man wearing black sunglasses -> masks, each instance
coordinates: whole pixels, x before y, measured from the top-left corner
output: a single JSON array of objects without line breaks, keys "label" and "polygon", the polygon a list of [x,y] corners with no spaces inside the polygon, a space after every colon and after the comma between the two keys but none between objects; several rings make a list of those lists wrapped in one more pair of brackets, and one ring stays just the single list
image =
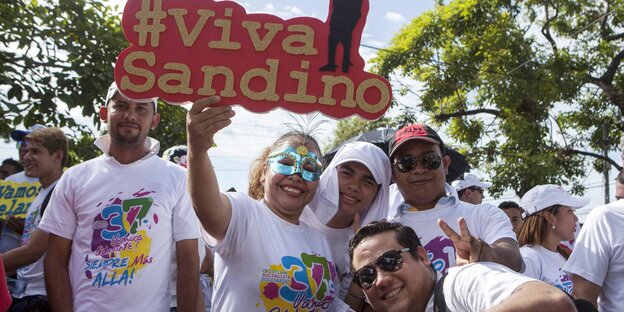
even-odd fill
[{"label": "man wearing black sunglasses", "polygon": [[473,264],[452,268],[441,281],[412,227],[383,221],[372,223],[361,228],[349,244],[349,254],[354,272],[354,281],[363,288],[366,297],[375,311],[381,312],[390,311],[415,312],[420,311],[433,311],[435,301],[435,308],[446,308],[450,311],[483,311],[487,310],[506,311],[575,311],[574,305],[567,295],[556,288],[539,281],[520,275],[499,264],[489,262]]},{"label": "man wearing black sunglasses", "polygon": [[390,189],[390,211],[397,211],[391,218],[417,230],[425,250],[431,255],[434,269],[443,273],[457,264],[481,261],[497,262],[517,271],[521,270],[522,262],[514,232],[505,214],[493,205],[473,205],[460,201],[456,191],[446,183],[446,176],[450,162],[444,143],[437,133],[431,127],[421,124],[412,124],[398,130],[390,141],[390,157],[393,177],[396,183]]}]

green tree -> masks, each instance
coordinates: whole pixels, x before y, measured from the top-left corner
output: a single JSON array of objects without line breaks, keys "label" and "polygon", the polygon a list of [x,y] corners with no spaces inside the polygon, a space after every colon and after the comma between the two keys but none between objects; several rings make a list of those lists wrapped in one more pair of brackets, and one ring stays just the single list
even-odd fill
[{"label": "green tree", "polygon": [[[101,128],[102,124],[97,113],[105,98],[106,92],[113,79],[114,64],[117,56],[128,44],[122,33],[120,16],[114,12],[118,8],[111,8],[108,0],[58,0],[42,1],[11,0],[0,3],[0,91],[0,134],[6,139],[11,130],[23,123],[27,126],[37,123],[70,128],[73,132],[70,153],[69,165],[74,165],[99,155],[99,150],[93,148],[94,135],[89,127],[77,123],[68,111],[79,107],[83,116],[91,117],[96,128]],[[163,122],[150,134],[159,140],[163,148],[186,143],[185,110],[178,106],[172,106],[161,103],[159,110]]]},{"label": "green tree", "polygon": [[[599,151],[605,146],[611,151],[616,149],[623,130],[624,94],[622,90],[624,79],[620,65],[624,55],[624,0],[532,0],[528,1],[498,0],[453,0],[415,18],[396,35],[389,49],[380,52],[374,62],[376,71],[388,77],[395,72],[424,84],[425,88],[420,95],[421,103],[413,110],[424,113],[430,124],[445,128],[452,140],[451,145],[460,144],[466,151],[471,165],[491,174],[495,186],[490,189],[495,197],[510,188],[520,195],[536,184],[551,183],[573,185],[575,192],[584,192],[580,180],[586,173],[585,156],[592,156],[600,162],[607,161],[620,169],[616,161],[601,156]],[[602,141],[602,127],[609,124],[608,139]]]},{"label": "green tree", "polygon": [[92,116],[95,124],[99,124],[96,114],[96,103],[101,103],[104,99],[105,93],[113,77],[113,65],[117,56],[127,44],[121,30],[119,17],[115,15],[105,0],[55,0],[39,2],[35,0],[9,0],[0,3],[0,91],[0,131],[5,138],[8,134],[9,129],[22,123],[26,125],[37,123],[67,127],[75,131],[84,132],[88,131],[85,126],[77,123],[69,114],[69,109],[80,108],[83,116]]}]

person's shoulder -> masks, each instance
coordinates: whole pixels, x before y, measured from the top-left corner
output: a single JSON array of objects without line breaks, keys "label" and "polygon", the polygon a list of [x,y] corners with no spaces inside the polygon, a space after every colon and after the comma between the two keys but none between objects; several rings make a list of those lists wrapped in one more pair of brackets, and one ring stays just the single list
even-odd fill
[{"label": "person's shoulder", "polygon": [[502,211],[497,207],[493,205],[486,203],[479,204],[475,204],[464,202],[458,199],[455,204],[455,209],[461,211],[462,215],[467,216],[479,216],[497,214]]},{"label": "person's shoulder", "polygon": [[[183,167],[170,161],[163,159],[155,155],[152,160],[156,166],[157,166],[161,169],[158,170],[163,170],[169,174],[171,174],[177,176],[185,176],[187,170]],[[150,168],[145,170],[153,170],[150,165]]]},{"label": "person's shoulder", "polygon": [[524,257],[529,256],[538,256],[540,252],[536,245],[528,245],[528,244],[519,248],[520,252]]},{"label": "person's shoulder", "polygon": [[5,181],[9,181],[17,183],[34,183],[39,182],[39,179],[35,177],[31,177],[27,176],[25,171],[21,171],[21,172],[16,173],[7,177],[6,177]]},{"label": "person's shoulder", "polygon": [[618,201],[596,207],[591,210],[586,219],[585,224],[602,220],[607,221],[614,220],[611,216],[618,215],[624,215],[624,200],[618,200]]},{"label": "person's shoulder", "polygon": [[97,157],[93,158],[80,163],[68,168],[64,173],[63,175],[71,175],[75,174],[80,173],[85,170],[91,170],[94,168],[99,168],[100,166],[99,161],[100,163],[103,159],[102,155]]}]

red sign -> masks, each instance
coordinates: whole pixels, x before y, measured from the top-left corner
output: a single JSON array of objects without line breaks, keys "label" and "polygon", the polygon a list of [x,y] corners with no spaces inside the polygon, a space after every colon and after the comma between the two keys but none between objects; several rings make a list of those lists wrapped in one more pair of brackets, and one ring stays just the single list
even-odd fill
[{"label": "red sign", "polygon": [[182,103],[213,95],[221,95],[223,104],[239,104],[254,112],[264,112],[280,107],[299,114],[317,111],[336,118],[343,118],[355,114],[371,120],[380,118],[389,107],[392,95],[390,83],[381,77],[364,71],[365,62],[358,52],[362,33],[369,7],[368,0],[331,0],[327,22],[308,17],[301,17],[285,20],[269,14],[247,14],[243,7],[234,1],[190,0],[128,0],[124,10],[122,24],[125,35],[131,45],[119,55],[115,68],[115,79],[120,90],[129,97],[140,99],[158,97],[170,103]]}]

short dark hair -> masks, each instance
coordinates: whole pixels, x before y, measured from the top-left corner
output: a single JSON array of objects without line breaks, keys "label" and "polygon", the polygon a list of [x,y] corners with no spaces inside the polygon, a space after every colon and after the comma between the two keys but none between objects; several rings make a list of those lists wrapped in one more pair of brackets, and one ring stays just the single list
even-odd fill
[{"label": "short dark hair", "polygon": [[417,247],[422,247],[420,240],[414,230],[410,227],[397,222],[379,221],[375,221],[359,229],[353,238],[349,241],[348,251],[351,263],[353,260],[353,256],[354,250],[365,238],[386,232],[395,232],[395,237],[397,241],[401,246],[410,248],[409,253],[416,259],[418,259],[417,251]]},{"label": "short dark hair", "polygon": [[503,201],[505,202],[501,202],[498,207],[503,210],[510,209],[512,208],[519,209],[522,213],[523,209],[519,206],[519,204],[513,201]]},{"label": "short dark hair", "polygon": [[11,158],[6,158],[2,163],[2,165],[8,165],[12,166],[17,169],[17,172],[20,172],[24,170],[23,166],[17,161]]}]

